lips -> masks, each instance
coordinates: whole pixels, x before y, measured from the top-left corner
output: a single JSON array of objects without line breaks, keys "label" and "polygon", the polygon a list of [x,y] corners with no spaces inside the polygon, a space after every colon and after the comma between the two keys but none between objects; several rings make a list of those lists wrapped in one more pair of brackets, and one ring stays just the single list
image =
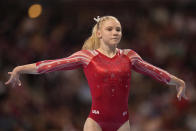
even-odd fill
[{"label": "lips", "polygon": [[117,40],[120,38],[113,38],[111,39]]}]

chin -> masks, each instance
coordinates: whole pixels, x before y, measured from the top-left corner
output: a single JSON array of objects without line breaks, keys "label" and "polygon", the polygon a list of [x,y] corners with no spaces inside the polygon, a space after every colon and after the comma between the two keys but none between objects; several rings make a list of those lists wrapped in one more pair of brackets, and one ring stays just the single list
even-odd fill
[{"label": "chin", "polygon": [[117,46],[119,43],[119,41],[111,41],[107,43],[107,45],[112,46]]},{"label": "chin", "polygon": [[118,45],[119,44],[119,40],[118,42],[112,42],[109,44],[114,45]]},{"label": "chin", "polygon": [[108,45],[115,46],[116,46],[120,43],[111,43]]}]

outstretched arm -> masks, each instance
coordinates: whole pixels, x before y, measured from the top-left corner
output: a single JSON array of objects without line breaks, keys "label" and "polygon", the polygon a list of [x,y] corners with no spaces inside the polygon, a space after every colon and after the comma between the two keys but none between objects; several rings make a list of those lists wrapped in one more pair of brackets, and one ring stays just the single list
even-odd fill
[{"label": "outstretched arm", "polygon": [[183,97],[186,99],[187,99],[187,96],[185,94],[185,88],[186,90],[185,82],[182,80],[174,76],[163,70],[148,63],[140,59],[136,59],[138,60],[133,60],[133,69],[137,72],[148,75],[161,82],[169,85],[173,85],[177,87],[176,88],[178,93],[177,92],[177,97],[180,101],[182,96]]},{"label": "outstretched arm", "polygon": [[187,96],[185,94],[185,88],[186,90],[185,82],[182,80],[176,77],[161,69],[152,65],[145,61],[135,52],[131,50],[131,51],[128,52],[128,55],[131,61],[132,67],[134,71],[150,76],[155,79],[159,81],[160,82],[170,85],[175,85],[178,93],[177,92],[177,97],[180,101],[182,96],[183,97],[186,99],[187,99]]},{"label": "outstretched arm", "polygon": [[31,64],[19,66],[15,67],[12,72],[9,72],[7,73],[11,75],[9,80],[5,83],[6,85],[11,84],[13,84],[14,87],[17,83],[17,85],[21,86],[21,83],[19,79],[20,74],[39,74],[44,73],[61,70],[66,70],[75,69],[79,67],[87,65],[90,60],[90,57],[87,55],[88,51],[78,51],[70,56],[65,58],[53,60],[46,60],[38,62]]}]

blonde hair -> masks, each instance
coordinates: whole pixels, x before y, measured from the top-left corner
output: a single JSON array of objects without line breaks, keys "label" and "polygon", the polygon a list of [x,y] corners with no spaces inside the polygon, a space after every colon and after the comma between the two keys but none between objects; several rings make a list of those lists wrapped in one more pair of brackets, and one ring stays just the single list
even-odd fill
[{"label": "blonde hair", "polygon": [[100,41],[96,34],[98,30],[101,26],[104,21],[111,19],[117,20],[118,22],[118,19],[112,16],[102,16],[104,17],[100,17],[99,21],[97,21],[97,22],[94,26],[92,30],[92,34],[91,35],[84,43],[82,47],[82,50],[92,50],[96,49],[100,47]]}]

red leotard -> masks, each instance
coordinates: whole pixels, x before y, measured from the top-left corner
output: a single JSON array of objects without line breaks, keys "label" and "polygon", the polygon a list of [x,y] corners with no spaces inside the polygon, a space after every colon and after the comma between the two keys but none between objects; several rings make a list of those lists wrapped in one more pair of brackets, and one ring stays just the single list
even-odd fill
[{"label": "red leotard", "polygon": [[150,76],[163,83],[168,84],[171,78],[169,73],[146,62],[142,60],[142,59],[137,53],[130,49],[118,49],[117,47],[117,52],[115,56],[111,58],[103,54],[97,50],[89,51],[91,50],[82,50],[77,52],[66,58],[59,59],[55,60],[51,60],[41,61],[36,63],[37,71],[39,73],[43,73],[60,70],[65,70],[74,69],[79,67],[83,68],[86,78],[87,78],[91,93],[92,98],[92,102],[91,111],[89,117],[96,121],[99,124],[103,131],[116,131],[129,119],[128,106],[128,99],[130,86],[131,74],[132,69],[136,71]]}]

